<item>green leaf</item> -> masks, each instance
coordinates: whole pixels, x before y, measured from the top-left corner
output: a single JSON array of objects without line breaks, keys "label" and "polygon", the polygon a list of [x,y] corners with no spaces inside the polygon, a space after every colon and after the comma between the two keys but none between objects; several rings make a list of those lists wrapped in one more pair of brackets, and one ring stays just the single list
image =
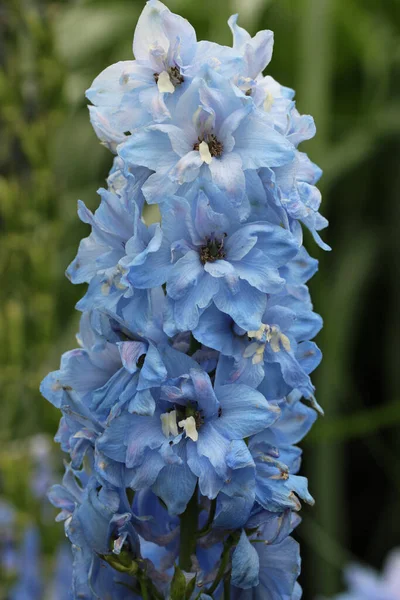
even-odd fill
[{"label": "green leaf", "polygon": [[171,592],[170,594],[171,600],[181,600],[187,596],[185,596],[186,586],[186,579],[184,574],[180,568],[176,564],[174,574],[171,585]]},{"label": "green leaf", "polygon": [[185,599],[186,600],[190,600],[195,589],[197,576],[196,574],[188,583],[186,588]]}]

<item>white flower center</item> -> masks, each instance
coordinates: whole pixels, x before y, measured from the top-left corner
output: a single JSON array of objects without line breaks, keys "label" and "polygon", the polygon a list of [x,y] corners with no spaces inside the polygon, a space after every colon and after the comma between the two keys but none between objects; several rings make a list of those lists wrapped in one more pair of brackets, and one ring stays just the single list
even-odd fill
[{"label": "white flower center", "polygon": [[173,411],[166,413],[161,414],[160,417],[162,425],[162,430],[165,437],[169,439],[170,435],[176,437],[179,433],[177,423],[177,414],[175,409]]},{"label": "white flower center", "polygon": [[281,344],[288,353],[291,349],[290,340],[285,334],[281,333],[279,327],[266,324],[262,324],[258,331],[248,331],[247,333],[248,337],[256,340],[247,346],[243,354],[244,358],[248,358],[252,357],[252,364],[258,364],[263,362],[263,357],[266,345],[269,343],[273,352],[279,352],[281,349]]},{"label": "white flower center", "polygon": [[187,437],[191,439],[195,442],[198,440],[198,433],[195,419],[192,415],[182,420],[177,423],[177,411],[175,410],[169,411],[171,412],[161,414],[160,417],[162,425],[162,431],[165,437],[168,438],[172,435],[174,437],[179,436],[179,431],[178,427],[184,430]]},{"label": "white flower center", "polygon": [[212,156],[210,152],[209,145],[204,141],[202,141],[199,145],[199,150],[200,156],[203,162],[207,163],[205,164],[210,164],[212,160]]},{"label": "white flower center", "polygon": [[189,416],[189,417],[183,420],[178,423],[179,427],[183,428],[186,434],[186,436],[193,440],[195,443],[198,439],[198,431],[197,431],[195,418],[193,416]]},{"label": "white flower center", "polygon": [[171,81],[169,73],[166,71],[162,71],[158,76],[157,83],[158,89],[160,93],[174,93],[175,89],[174,85]]}]

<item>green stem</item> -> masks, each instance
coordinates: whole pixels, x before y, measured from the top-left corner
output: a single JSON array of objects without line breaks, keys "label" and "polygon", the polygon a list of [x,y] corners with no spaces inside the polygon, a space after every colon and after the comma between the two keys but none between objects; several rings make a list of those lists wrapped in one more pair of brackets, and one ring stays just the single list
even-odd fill
[{"label": "green stem", "polygon": [[225,543],[223,551],[221,557],[220,565],[215,579],[213,583],[210,588],[205,592],[210,595],[214,593],[223,578],[230,559],[230,551],[233,544],[234,540],[230,535]]},{"label": "green stem", "polygon": [[196,553],[196,544],[198,521],[198,514],[197,485],[194,492],[194,493],[186,508],[185,512],[180,515],[180,544],[179,565],[183,571],[190,572],[192,565],[191,556]]},{"label": "green stem", "polygon": [[209,533],[211,526],[215,516],[216,510],[216,499],[213,499],[211,502],[208,518],[206,523],[202,529],[200,529],[197,535],[198,538],[203,537]]},{"label": "green stem", "polygon": [[224,580],[224,600],[230,600],[231,596],[231,572],[229,572],[226,576]]},{"label": "green stem", "polygon": [[148,590],[147,586],[147,582],[145,577],[140,577],[139,579],[142,598],[144,600],[149,600]]}]

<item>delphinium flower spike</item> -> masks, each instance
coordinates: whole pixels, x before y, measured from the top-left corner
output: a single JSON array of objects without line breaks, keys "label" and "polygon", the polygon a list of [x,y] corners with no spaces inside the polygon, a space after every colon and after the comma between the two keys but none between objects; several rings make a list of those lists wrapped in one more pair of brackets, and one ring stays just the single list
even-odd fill
[{"label": "delphinium flower spike", "polygon": [[[114,161],[99,206],[93,215],[80,201],[78,215],[92,228],[66,273],[73,283],[88,283],[88,291],[76,307],[82,312],[78,349],[63,354],[60,369],[46,376],[41,393],[63,412],[56,438],[69,457],[63,482],[50,490],[50,500],[58,508],[74,553],[72,598],[155,599],[299,599],[302,593],[297,581],[300,568],[299,546],[290,535],[298,523],[301,501],[313,503],[305,478],[298,475],[302,452],[296,445],[310,429],[319,409],[310,375],[322,358],[313,340],[323,323],[313,309],[307,283],[318,268],[303,246],[302,225],[308,228],[321,248],[329,249],[318,233],[328,222],[318,213],[321,197],[315,185],[322,173],[297,146],[315,134],[313,118],[297,113],[293,92],[263,73],[272,57],[273,33],[265,30],[253,37],[237,24],[237,15],[228,20],[234,37],[232,48],[197,39],[193,27],[157,0],[148,1],[140,17],[133,40],[134,60],[122,61],[103,70],[87,92],[91,121],[100,140],[114,153]],[[146,224],[147,204],[158,204],[160,223]]]}]

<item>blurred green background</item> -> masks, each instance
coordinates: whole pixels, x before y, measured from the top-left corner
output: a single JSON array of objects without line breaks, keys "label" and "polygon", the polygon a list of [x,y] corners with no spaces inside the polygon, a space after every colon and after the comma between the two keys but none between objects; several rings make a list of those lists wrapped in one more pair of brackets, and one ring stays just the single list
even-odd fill
[{"label": "blurred green background", "polygon": [[[318,340],[325,357],[315,376],[319,400],[327,412],[304,442],[304,473],[308,476],[317,507],[303,510],[304,521],[296,534],[302,545],[304,599],[333,594],[342,588],[341,569],[355,558],[379,567],[387,551],[400,542],[400,351],[399,291],[400,187],[400,1],[394,0],[167,0],[168,7],[191,20],[199,37],[231,44],[226,20],[232,12],[241,12],[240,24],[253,32],[266,27],[275,31],[275,53],[267,72],[297,92],[299,111],[315,116],[318,137],[301,147],[324,169],[322,213],[331,221],[324,238],[334,249],[326,255],[307,237],[308,250],[322,262],[311,286],[316,308],[324,317],[325,327]],[[57,368],[61,352],[74,347],[78,318],[73,306],[84,291],[65,280],[64,271],[75,254],[79,240],[89,232],[76,217],[76,202],[79,197],[94,209],[97,205],[96,189],[103,184],[113,156],[99,144],[89,122],[84,93],[95,76],[110,63],[132,58],[131,37],[144,0],[82,0],[78,1],[2,0],[0,7],[0,393],[0,495],[17,505],[21,522],[38,521],[43,531],[45,554],[50,560],[57,536],[62,537],[62,527],[44,518],[40,502],[32,500],[29,482],[32,461],[29,438],[41,431],[53,437],[60,415],[39,396],[38,383],[49,370]],[[62,470],[61,458],[54,444],[54,469]]]}]

